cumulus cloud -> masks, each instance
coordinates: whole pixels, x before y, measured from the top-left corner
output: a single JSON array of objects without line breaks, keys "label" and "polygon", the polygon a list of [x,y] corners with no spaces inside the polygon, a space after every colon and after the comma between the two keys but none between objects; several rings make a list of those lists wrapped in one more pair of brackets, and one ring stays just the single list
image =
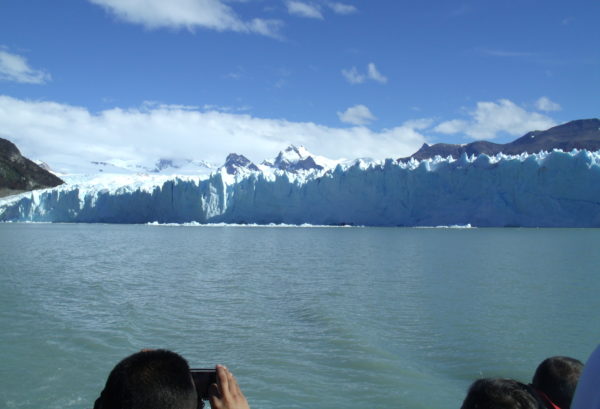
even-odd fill
[{"label": "cumulus cloud", "polygon": [[458,133],[463,132],[467,129],[469,125],[468,121],[464,120],[455,119],[447,121],[441,123],[434,128],[434,131],[441,133],[448,134],[454,134]]},{"label": "cumulus cloud", "polygon": [[345,15],[352,14],[356,12],[357,12],[357,8],[355,6],[337,2],[330,2],[332,3],[328,3],[328,5],[336,14]]},{"label": "cumulus cloud", "polygon": [[254,33],[274,37],[279,37],[279,30],[282,25],[281,21],[255,18],[251,20],[245,21],[240,18],[231,7],[221,0],[93,0],[87,0],[93,3],[99,5],[110,11],[119,18],[130,23],[140,24],[152,29],[165,27],[172,28],[183,28],[192,29],[199,27],[221,31],[234,31],[244,33]]},{"label": "cumulus cloud", "polygon": [[369,63],[368,66],[368,78],[381,83],[386,83],[387,81],[387,77],[383,76],[377,69],[374,63]]},{"label": "cumulus cloud", "polygon": [[418,119],[417,119],[405,121],[403,125],[411,128],[417,130],[424,130],[430,128],[434,122],[433,119],[429,118],[420,118]]},{"label": "cumulus cloud", "polygon": [[51,80],[51,75],[41,70],[33,69],[28,64],[26,59],[19,55],[10,53],[0,48],[0,80],[10,81],[22,83],[37,84],[42,84]]},{"label": "cumulus cloud", "polygon": [[552,111],[558,111],[562,109],[560,105],[557,103],[551,100],[547,97],[543,96],[538,99],[535,104],[536,108],[541,111],[551,112]]},{"label": "cumulus cloud", "polygon": [[334,158],[374,157],[378,159],[404,157],[413,153],[426,141],[421,132],[422,124],[409,122],[393,128],[376,131],[360,126],[345,128],[328,127],[310,122],[292,122],[282,119],[257,118],[247,114],[198,109],[188,106],[177,106],[147,103],[138,108],[114,108],[94,113],[85,108],[48,101],[30,101],[0,95],[0,137],[13,141],[26,156],[45,161],[57,170],[74,171],[90,161],[102,161],[117,159],[151,165],[160,157],[204,159],[221,165],[228,153],[235,152],[243,154],[256,161],[274,157],[276,153],[291,143],[305,146],[318,154]]},{"label": "cumulus cloud", "polygon": [[302,17],[309,18],[323,19],[323,16],[318,5],[305,3],[300,1],[288,1],[287,4],[288,13]]},{"label": "cumulus cloud", "polygon": [[443,122],[435,127],[434,131],[446,134],[450,134],[463,133],[468,136],[475,139],[494,139],[500,132],[504,132],[514,136],[520,136],[532,130],[545,130],[557,124],[552,119],[542,114],[535,112],[529,112],[510,101],[506,99],[501,99],[496,102],[478,102],[475,110],[468,113],[470,119],[455,119]]},{"label": "cumulus cloud", "polygon": [[323,6],[327,7],[337,14],[342,15],[348,15],[357,12],[357,8],[355,6],[337,2],[326,2],[322,5],[318,3],[295,0],[288,0],[286,3],[289,14],[307,18],[324,19],[322,11]]},{"label": "cumulus cloud", "polygon": [[338,112],[337,114],[340,120],[343,122],[355,125],[365,125],[371,122],[377,118],[371,113],[368,107],[364,105],[356,105],[349,108],[343,112]]},{"label": "cumulus cloud", "polygon": [[354,84],[359,84],[364,82],[366,78],[365,74],[360,74],[355,66],[350,69],[343,69],[341,72],[344,77],[349,83]]},{"label": "cumulus cloud", "polygon": [[371,62],[367,66],[367,70],[366,74],[359,72],[357,68],[353,67],[350,69],[342,69],[342,74],[347,81],[352,84],[359,84],[364,83],[367,79],[375,81],[383,84],[388,81],[387,77],[386,77],[379,72],[375,64]]}]

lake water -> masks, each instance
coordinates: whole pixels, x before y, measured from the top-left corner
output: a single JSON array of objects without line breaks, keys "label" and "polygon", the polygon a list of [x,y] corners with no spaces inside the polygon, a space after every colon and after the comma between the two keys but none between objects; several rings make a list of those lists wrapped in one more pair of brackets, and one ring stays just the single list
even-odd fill
[{"label": "lake water", "polygon": [[142,348],[163,347],[182,353],[196,368],[223,363],[234,371],[253,409],[288,408],[459,408],[470,382],[481,376],[503,376],[529,381],[538,362],[551,355],[569,355],[585,361],[600,339],[600,229],[459,229],[206,227],[124,225],[0,224],[0,408],[91,408],[113,366],[125,356]]}]

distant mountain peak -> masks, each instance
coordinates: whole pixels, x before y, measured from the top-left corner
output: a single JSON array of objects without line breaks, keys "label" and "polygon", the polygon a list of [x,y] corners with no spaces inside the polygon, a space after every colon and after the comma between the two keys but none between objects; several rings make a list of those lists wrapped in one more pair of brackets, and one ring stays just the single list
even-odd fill
[{"label": "distant mountain peak", "polygon": [[284,152],[289,153],[294,153],[301,158],[304,158],[308,156],[311,156],[311,154],[303,145],[295,146],[294,144],[290,144],[284,151]]},{"label": "distant mountain peak", "polygon": [[310,152],[303,146],[296,147],[295,145],[291,144],[282,151],[280,151],[274,162],[281,161],[287,161],[289,162],[306,159],[307,157],[311,156]]},{"label": "distant mountain peak", "polygon": [[157,162],[155,166],[154,172],[159,172],[165,169],[170,168],[177,168],[181,167],[175,164],[174,163],[172,159],[170,159],[160,158]]},{"label": "distant mountain peak", "polygon": [[279,153],[273,162],[269,161],[262,162],[264,164],[282,170],[292,172],[297,172],[303,170],[309,170],[314,169],[321,170],[325,168],[316,162],[315,158],[305,147],[301,145],[297,148],[294,144],[290,145],[284,150]]},{"label": "distant mountain peak", "polygon": [[565,151],[571,151],[575,149],[585,149],[591,151],[600,150],[600,118],[576,120],[555,126],[547,130],[534,130],[509,143],[502,144],[486,141],[476,141],[463,145],[439,143],[431,145],[423,144],[419,150],[410,157],[398,159],[403,162],[411,158],[419,160],[432,158],[436,156],[459,158],[462,154],[473,155],[485,154],[494,155],[501,153],[512,155],[524,153],[538,153],[542,151],[551,151],[556,148]]},{"label": "distant mountain peak", "polygon": [[238,154],[234,153],[230,153],[227,157],[224,166],[228,174],[234,174],[238,173],[242,170],[246,169],[252,171],[259,171],[259,168],[251,161],[243,155]]}]

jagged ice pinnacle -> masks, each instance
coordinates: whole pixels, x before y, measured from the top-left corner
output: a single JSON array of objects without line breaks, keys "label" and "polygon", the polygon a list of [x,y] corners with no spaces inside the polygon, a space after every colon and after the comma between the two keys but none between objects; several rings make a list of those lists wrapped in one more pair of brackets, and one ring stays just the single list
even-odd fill
[{"label": "jagged ice pinnacle", "polygon": [[313,169],[294,172],[272,168],[256,170],[243,168],[239,173],[231,174],[224,167],[207,177],[167,177],[148,183],[135,182],[111,188],[101,184],[69,184],[50,189],[29,192],[0,201],[0,221],[144,223],[152,222],[167,223],[268,223],[388,226],[426,226],[449,225],[498,226],[547,226],[600,227],[600,153],[584,151],[563,152],[554,151],[549,153],[468,157],[464,154],[457,160],[439,157],[421,161],[413,160],[403,163],[389,159],[382,163],[353,162],[330,169]]}]

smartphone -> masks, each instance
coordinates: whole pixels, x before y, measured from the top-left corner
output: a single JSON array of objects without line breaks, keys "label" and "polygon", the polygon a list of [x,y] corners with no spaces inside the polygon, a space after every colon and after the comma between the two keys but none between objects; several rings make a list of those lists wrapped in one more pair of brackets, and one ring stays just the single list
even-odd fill
[{"label": "smartphone", "polygon": [[208,396],[209,386],[214,383],[216,383],[216,371],[213,367],[213,369],[189,369],[198,394],[198,398],[204,400],[208,400]]}]

